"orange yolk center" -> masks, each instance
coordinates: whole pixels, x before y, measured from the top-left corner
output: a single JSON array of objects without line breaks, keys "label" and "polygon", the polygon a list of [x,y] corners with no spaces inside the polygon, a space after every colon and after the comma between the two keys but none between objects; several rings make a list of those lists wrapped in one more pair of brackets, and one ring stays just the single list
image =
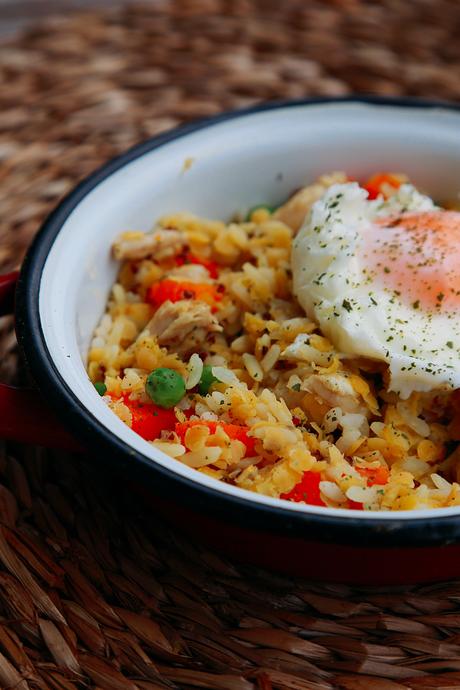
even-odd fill
[{"label": "orange yolk center", "polygon": [[426,212],[406,213],[377,220],[366,233],[363,246],[366,275],[371,282],[377,282],[414,308],[429,311],[451,311],[458,310],[460,306],[460,212],[440,210]]}]

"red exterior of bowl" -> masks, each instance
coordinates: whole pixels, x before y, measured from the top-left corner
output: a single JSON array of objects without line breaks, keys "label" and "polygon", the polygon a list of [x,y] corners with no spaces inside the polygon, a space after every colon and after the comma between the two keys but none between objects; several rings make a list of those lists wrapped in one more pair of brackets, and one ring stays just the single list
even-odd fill
[{"label": "red exterior of bowl", "polygon": [[217,519],[213,519],[174,503],[166,502],[137,485],[132,488],[142,495],[146,502],[165,519],[190,537],[224,556],[246,563],[294,576],[303,577],[313,581],[373,586],[415,584],[426,583],[452,579],[460,577],[460,545],[405,548],[360,547],[316,541],[239,526]]}]

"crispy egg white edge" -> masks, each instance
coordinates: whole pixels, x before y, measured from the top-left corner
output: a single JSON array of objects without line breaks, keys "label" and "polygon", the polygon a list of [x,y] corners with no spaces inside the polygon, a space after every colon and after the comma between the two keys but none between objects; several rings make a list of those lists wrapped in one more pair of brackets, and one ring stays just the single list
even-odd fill
[{"label": "crispy egg white edge", "polygon": [[356,254],[362,235],[375,218],[411,211],[429,211],[437,208],[429,197],[422,195],[411,184],[402,185],[396,194],[386,201],[380,198],[369,202],[366,191],[354,182],[330,187],[319,201],[315,203],[293,243],[292,262],[294,292],[309,317],[315,320],[337,349],[346,356],[362,356],[390,363],[390,388],[405,399],[414,391],[429,391],[440,388],[460,387],[460,350],[447,348],[446,341],[460,342],[460,318],[449,322],[444,314],[433,314],[429,321],[427,315],[405,304],[388,291],[371,284],[366,285]]}]

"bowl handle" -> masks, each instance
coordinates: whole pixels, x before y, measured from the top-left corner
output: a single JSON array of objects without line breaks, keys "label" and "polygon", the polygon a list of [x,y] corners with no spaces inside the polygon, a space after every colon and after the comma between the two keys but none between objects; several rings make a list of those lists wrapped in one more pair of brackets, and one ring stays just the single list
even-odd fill
[{"label": "bowl handle", "polygon": [[[63,428],[37,390],[17,388],[0,383],[0,438],[6,439],[48,447],[76,451],[82,450],[75,439]],[[0,317],[13,313],[15,289],[19,273],[14,272],[0,276]]]}]

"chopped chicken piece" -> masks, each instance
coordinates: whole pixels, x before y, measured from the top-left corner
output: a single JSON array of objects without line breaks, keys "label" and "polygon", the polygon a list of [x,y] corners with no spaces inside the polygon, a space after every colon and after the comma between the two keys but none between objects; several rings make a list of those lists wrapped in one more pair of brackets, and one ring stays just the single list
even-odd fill
[{"label": "chopped chicken piece", "polygon": [[164,229],[159,228],[154,230],[152,233],[130,232],[123,233],[113,244],[113,253],[116,260],[140,260],[152,255],[157,259],[162,259],[176,254],[182,250],[187,244],[186,236],[180,231]]},{"label": "chopped chicken piece", "polygon": [[174,303],[168,300],[161,305],[145,329],[151,335],[156,336],[160,345],[171,345],[183,343],[192,334],[204,341],[208,333],[217,333],[223,330],[215,317],[211,312],[211,308],[207,303],[196,300],[181,300]]},{"label": "chopped chicken piece", "polygon": [[331,174],[321,176],[316,182],[301,189],[276,211],[273,217],[283,222],[293,229],[295,233],[300,229],[307,214],[310,210],[314,202],[321,198],[327,188],[335,184],[345,183],[349,181],[345,173],[341,172],[336,172]]},{"label": "chopped chicken piece", "polygon": [[365,405],[363,405],[359,395],[354,389],[348,377],[338,374],[316,375],[311,376],[308,380],[308,390],[317,396],[329,405],[333,407],[340,407],[344,413],[357,413],[366,414],[368,411]]}]

